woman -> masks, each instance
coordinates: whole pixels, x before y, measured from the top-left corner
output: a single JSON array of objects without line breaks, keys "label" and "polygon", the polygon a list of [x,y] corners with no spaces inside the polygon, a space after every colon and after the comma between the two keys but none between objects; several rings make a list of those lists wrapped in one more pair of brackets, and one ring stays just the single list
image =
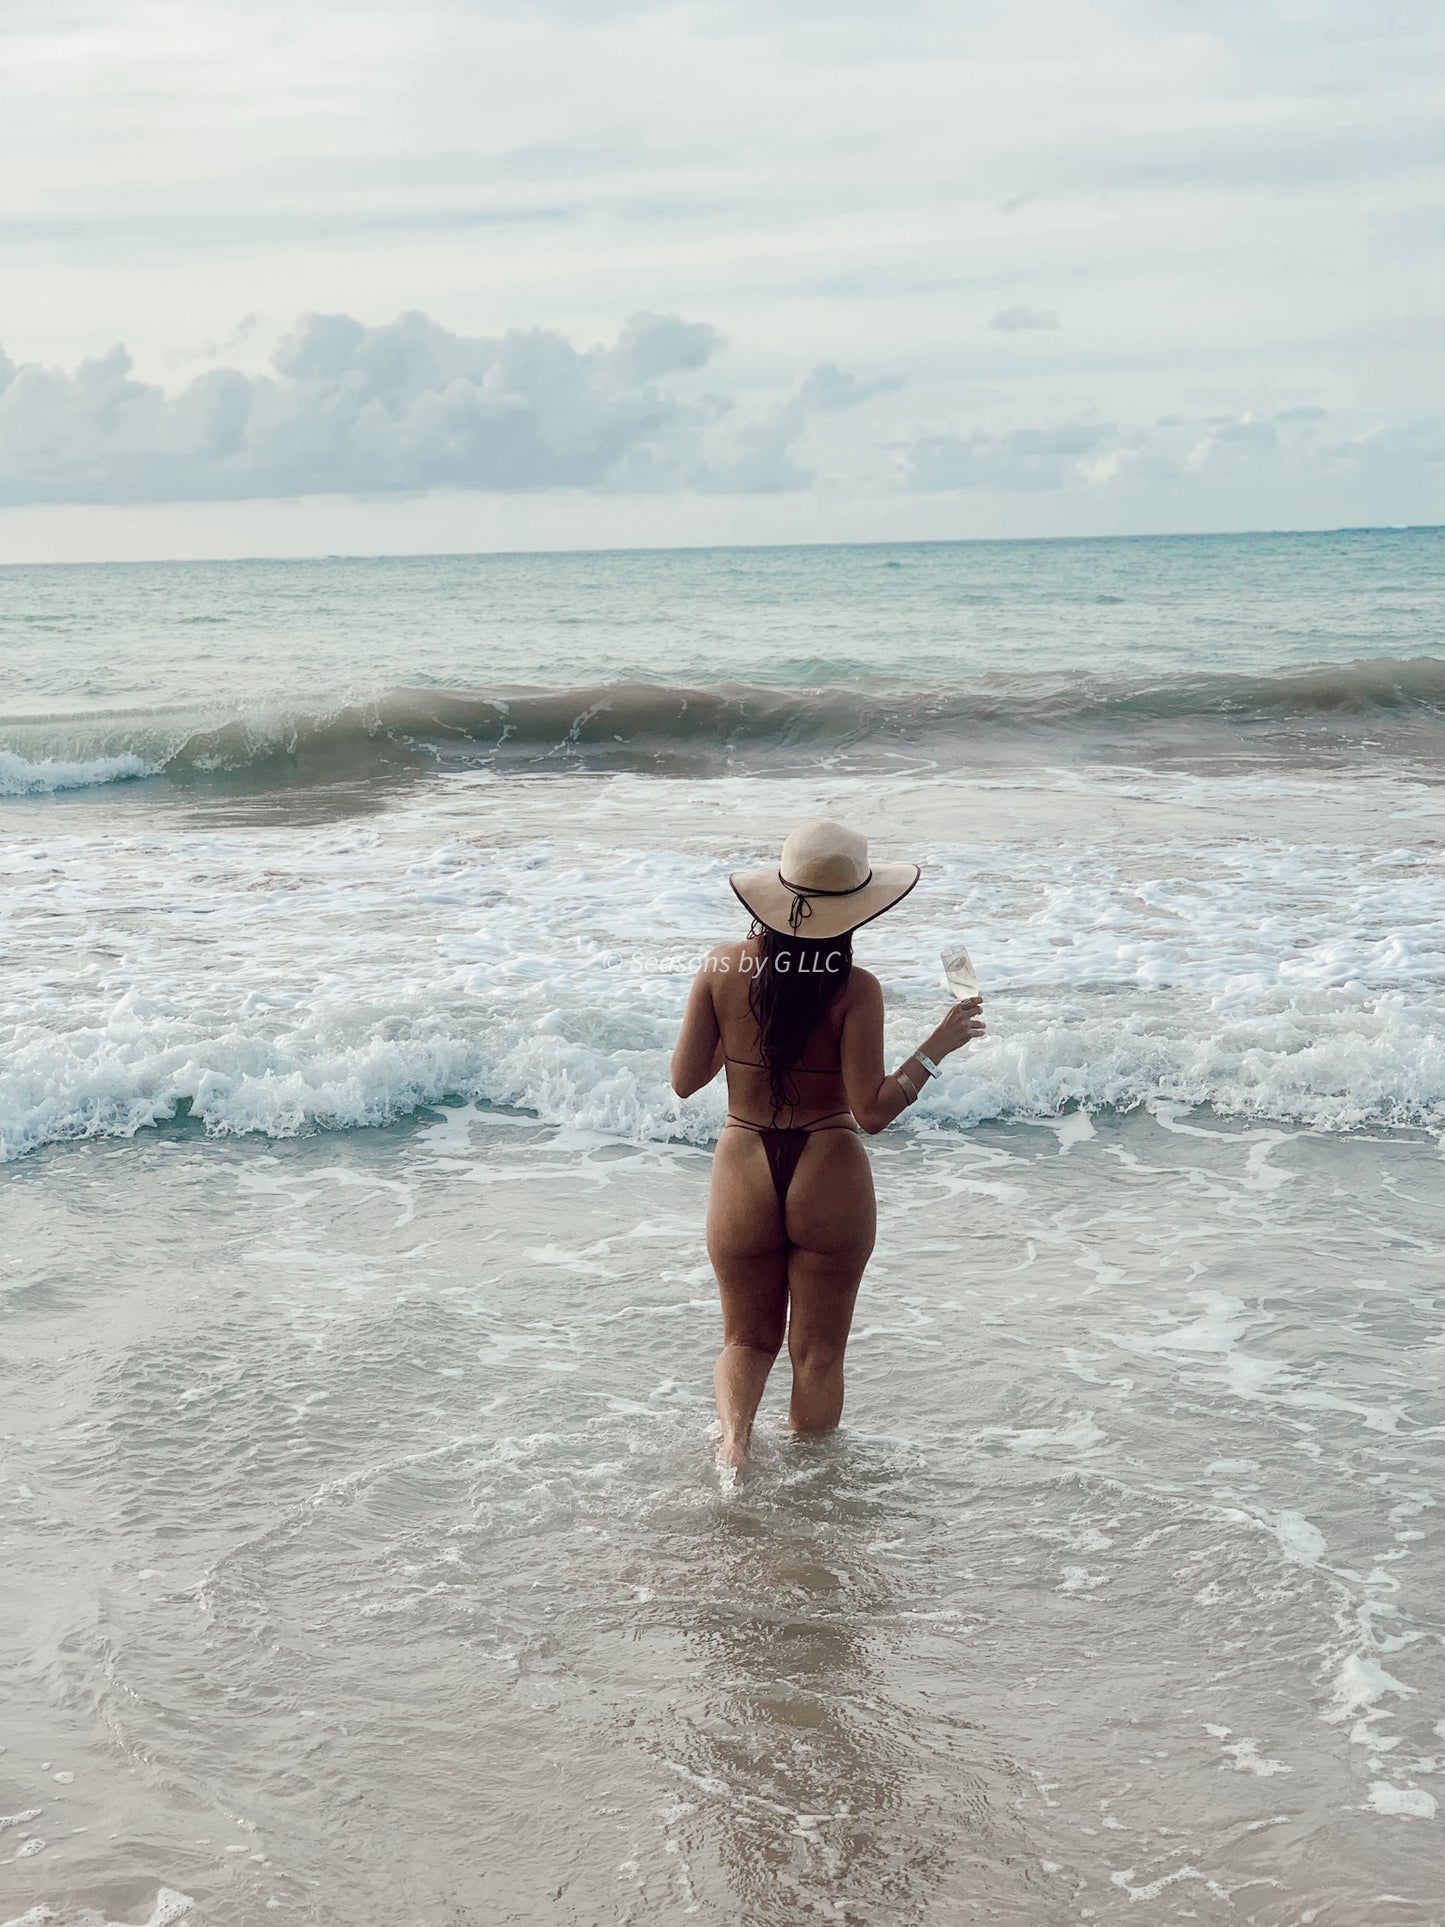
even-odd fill
[{"label": "woman", "polygon": [[891,1075],[883,1069],[883,998],[877,978],[852,962],[851,932],[899,903],[919,879],[916,864],[869,865],[866,840],[835,822],[804,823],[786,839],[779,869],[733,874],[732,887],[755,921],[749,938],[710,951],[692,986],[671,1069],[672,1088],[684,1099],[703,1087],[726,1065],[729,1109],[714,1160],[706,1239],[722,1297],[724,1341],[713,1379],[722,1431],[719,1462],[739,1470],[745,1467],[755,1413],[786,1329],[793,1375],[789,1425],[800,1434],[835,1428],[842,1411],[844,1354],[858,1287],[874,1243],[876,1214],[870,1165],[857,1132],[879,1133],[909,1105],[943,1058],[984,1033],[980,998],[954,1005],[921,1047]]}]

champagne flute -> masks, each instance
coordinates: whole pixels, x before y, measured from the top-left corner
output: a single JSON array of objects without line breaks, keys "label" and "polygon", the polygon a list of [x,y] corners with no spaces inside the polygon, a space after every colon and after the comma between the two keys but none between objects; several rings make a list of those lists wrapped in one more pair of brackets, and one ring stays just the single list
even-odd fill
[{"label": "champagne flute", "polygon": [[941,959],[947,984],[957,1001],[969,1001],[979,996],[979,981],[977,972],[966,948],[960,945],[942,953]]}]

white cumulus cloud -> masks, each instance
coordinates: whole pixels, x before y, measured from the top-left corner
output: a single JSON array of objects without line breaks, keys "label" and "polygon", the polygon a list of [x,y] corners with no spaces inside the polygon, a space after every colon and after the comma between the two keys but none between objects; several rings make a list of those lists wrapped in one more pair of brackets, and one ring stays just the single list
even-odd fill
[{"label": "white cumulus cloud", "polygon": [[889,384],[862,382],[831,364],[815,369],[793,392],[750,413],[690,382],[724,346],[716,328],[668,315],[636,314],[610,345],[581,348],[551,329],[514,330],[491,338],[456,334],[418,312],[377,327],[342,314],[308,316],[277,348],[265,373],[209,368],[176,393],[138,378],[123,346],[81,362],[73,372],[0,358],[0,504],[141,503],[404,493],[446,488],[515,492],[565,488],[763,492],[807,487],[813,472],[797,458],[797,444],[815,416],[854,406]]},{"label": "white cumulus cloud", "polygon": [[1058,489],[1078,473],[1081,460],[1099,455],[1115,436],[1112,424],[1087,423],[1043,429],[1019,429],[996,437],[981,432],[966,436],[934,435],[917,438],[905,453],[905,477],[910,487],[919,490],[983,489],[1014,491]]},{"label": "white cumulus cloud", "polygon": [[990,432],[983,430],[920,433],[902,447],[902,480],[914,492],[978,491],[1005,494],[1059,491],[1169,509],[1179,519],[1212,514],[1211,505],[1248,503],[1247,514],[1267,522],[1273,509],[1298,500],[1338,501],[1347,506],[1401,490],[1410,504],[1438,502],[1445,475],[1445,424],[1436,415],[1342,432],[1344,421],[1316,405],[1295,406],[1206,416],[1165,415],[1144,427],[1089,421]]}]

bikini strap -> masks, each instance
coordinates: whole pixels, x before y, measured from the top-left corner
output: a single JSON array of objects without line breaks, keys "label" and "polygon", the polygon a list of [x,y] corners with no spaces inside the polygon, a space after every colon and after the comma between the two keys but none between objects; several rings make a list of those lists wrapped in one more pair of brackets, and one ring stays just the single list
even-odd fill
[{"label": "bikini strap", "polygon": [[[840,1110],[800,1126],[763,1125],[741,1118],[730,1112],[726,1113],[725,1123],[731,1123],[761,1135],[773,1132],[805,1136],[824,1129],[857,1129],[856,1122],[849,1110]],[[848,1119],[847,1124],[834,1121]]]},{"label": "bikini strap", "polygon": [[[784,1075],[792,1075],[796,1073],[833,1076],[841,1075],[841,1066],[834,1068],[812,1067],[801,1065],[789,1066]],[[767,1065],[754,1060],[736,1059],[725,1054],[725,1062],[751,1068],[768,1069]]]}]

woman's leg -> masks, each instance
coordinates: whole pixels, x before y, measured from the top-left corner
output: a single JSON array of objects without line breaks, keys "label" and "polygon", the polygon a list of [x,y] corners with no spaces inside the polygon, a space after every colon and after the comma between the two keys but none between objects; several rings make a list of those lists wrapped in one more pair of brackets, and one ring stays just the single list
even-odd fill
[{"label": "woman's leg", "polygon": [[762,1141],[755,1133],[734,1129],[722,1132],[714,1159],[707,1232],[708,1251],[718,1280],[722,1303],[724,1344],[714,1368],[714,1383],[722,1434],[719,1456],[723,1463],[739,1468],[745,1467],[756,1410],[787,1325],[788,1256],[784,1229]]},{"label": "woman's leg", "polygon": [[859,1285],[874,1243],[877,1219],[870,1164],[859,1137],[845,1132],[826,1132],[811,1138],[790,1188],[787,1202],[789,1323],[787,1336],[794,1377],[789,1422],[794,1432],[813,1433],[834,1429],[840,1420],[844,1398],[844,1356]]}]

